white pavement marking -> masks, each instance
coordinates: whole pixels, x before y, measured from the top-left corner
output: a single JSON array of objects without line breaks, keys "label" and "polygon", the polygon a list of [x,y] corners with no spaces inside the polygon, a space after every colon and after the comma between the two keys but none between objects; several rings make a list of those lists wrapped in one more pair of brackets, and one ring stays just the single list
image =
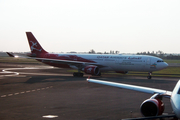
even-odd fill
[{"label": "white pavement marking", "polygon": [[[23,69],[46,69],[48,68],[51,69],[55,67],[52,67],[50,66],[50,67],[49,66],[41,66],[42,67],[8,68],[8,69],[3,69],[2,72],[0,72],[0,74],[5,74],[5,75],[0,75],[0,77],[4,77],[4,76],[16,76],[20,74],[35,74],[35,75],[43,75],[38,73],[13,72],[12,70],[23,70]],[[6,75],[7,74],[7,75]]]},{"label": "white pavement marking", "polygon": [[12,96],[14,94],[8,94],[8,96]]},{"label": "white pavement marking", "polygon": [[17,95],[27,93],[38,91],[52,88],[54,86],[49,86],[51,87],[39,88],[35,90],[34,88],[34,90],[30,90],[19,92],[13,94],[1,95],[1,98],[4,98],[10,96],[11,96],[15,95],[13,96]]},{"label": "white pavement marking", "polygon": [[3,95],[0,97],[6,97],[8,95]]},{"label": "white pavement marking", "polygon": [[46,115],[41,117],[45,118],[57,118],[59,116],[57,115]]},{"label": "white pavement marking", "polygon": [[[33,73],[28,73],[18,72],[14,72],[11,70],[16,70],[31,69],[42,69],[53,68],[55,67],[44,66],[40,66],[42,67],[32,67],[18,68],[13,68],[3,69],[1,73],[0,71],[0,74],[2,74],[4,75],[0,75],[0,77],[9,76],[16,76],[20,74],[30,74],[41,75],[43,74]],[[34,90],[23,91],[18,93],[11,94],[5,95],[1,95],[1,99],[2,98],[9,96],[17,95],[31,92],[35,92],[37,90],[38,91],[48,89],[54,87],[52,86],[49,87],[41,88]],[[45,74],[48,75],[53,75],[51,74]],[[58,74],[53,74],[56,75]],[[6,75],[7,74],[9,75]]]},{"label": "white pavement marking", "polygon": [[26,91],[26,93],[29,93],[31,91]]},{"label": "white pavement marking", "polygon": [[[11,71],[2,70],[2,72],[0,72],[0,73],[3,73],[3,74],[8,74],[8,75],[1,75],[2,78],[3,76],[16,76],[16,75],[19,75],[19,73],[18,72],[11,72]],[[10,75],[9,75],[10,74]]]},{"label": "white pavement marking", "polygon": [[14,93],[14,95],[18,95],[20,93]]}]

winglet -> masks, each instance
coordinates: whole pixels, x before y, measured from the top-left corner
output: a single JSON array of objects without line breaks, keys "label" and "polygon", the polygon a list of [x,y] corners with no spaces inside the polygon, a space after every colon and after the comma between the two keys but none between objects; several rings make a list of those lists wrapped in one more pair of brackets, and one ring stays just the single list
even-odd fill
[{"label": "winglet", "polygon": [[6,52],[10,57],[15,57],[12,53]]}]

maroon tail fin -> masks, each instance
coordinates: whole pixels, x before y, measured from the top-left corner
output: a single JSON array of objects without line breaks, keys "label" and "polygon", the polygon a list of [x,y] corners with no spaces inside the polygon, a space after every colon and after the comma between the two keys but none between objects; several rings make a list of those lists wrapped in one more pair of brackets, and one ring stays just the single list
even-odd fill
[{"label": "maroon tail fin", "polygon": [[43,54],[47,53],[41,46],[34,36],[31,32],[26,32],[27,37],[31,51],[31,53],[36,55],[37,56],[41,54]]}]

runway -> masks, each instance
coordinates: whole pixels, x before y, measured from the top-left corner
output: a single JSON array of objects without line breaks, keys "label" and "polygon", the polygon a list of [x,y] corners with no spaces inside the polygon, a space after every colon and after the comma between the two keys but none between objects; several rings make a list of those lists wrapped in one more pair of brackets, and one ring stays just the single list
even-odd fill
[{"label": "runway", "polygon": [[[68,120],[80,120],[115,120],[124,118],[137,117],[141,117],[139,107],[144,100],[149,98],[151,95],[128,90],[120,89],[107,86],[99,85],[91,83],[87,83],[86,78],[89,76],[87,75],[81,78],[79,77],[73,77],[71,73],[67,73],[65,69],[54,68],[47,66],[42,66],[12,65],[5,65],[1,64],[0,81],[0,120],[7,120],[11,119],[16,120],[24,119],[28,120],[35,120],[51,118],[57,119]],[[143,77],[136,77],[105,75],[101,77],[91,77],[98,79],[111,81],[131,84],[144,86],[151,87],[168,90],[172,91],[178,79],[154,77],[151,81]],[[173,113],[168,99],[164,99],[165,107],[165,113]]]}]

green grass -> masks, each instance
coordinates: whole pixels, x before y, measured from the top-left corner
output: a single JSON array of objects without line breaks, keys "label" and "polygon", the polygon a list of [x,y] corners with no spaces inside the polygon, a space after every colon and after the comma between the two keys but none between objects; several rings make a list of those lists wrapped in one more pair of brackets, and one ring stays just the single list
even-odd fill
[{"label": "green grass", "polygon": [[[172,67],[168,67],[165,69],[159,71],[155,71],[152,73],[159,74],[180,74],[180,67],[178,66],[174,66]],[[129,73],[133,74],[133,73],[137,74],[135,73],[143,73],[141,74],[146,73],[148,72],[138,72],[130,71]]]},{"label": "green grass", "polygon": [[[157,76],[166,77],[180,77],[180,67],[167,67],[167,68],[162,70],[153,72],[152,75],[152,76],[156,76],[157,78]],[[126,73],[126,76],[147,76],[148,74],[148,72],[143,72],[129,71],[127,75]],[[105,73],[103,74],[111,74],[114,75],[112,74],[117,75],[119,74],[120,75],[119,73],[116,73],[112,71],[111,72]]]},{"label": "green grass", "polygon": [[170,63],[180,63],[180,60],[164,60],[165,62]]},{"label": "green grass", "polygon": [[176,66],[178,67],[174,66],[176,67],[168,67],[165,69],[159,71],[155,71],[154,73],[165,74],[180,74],[180,67]]}]

